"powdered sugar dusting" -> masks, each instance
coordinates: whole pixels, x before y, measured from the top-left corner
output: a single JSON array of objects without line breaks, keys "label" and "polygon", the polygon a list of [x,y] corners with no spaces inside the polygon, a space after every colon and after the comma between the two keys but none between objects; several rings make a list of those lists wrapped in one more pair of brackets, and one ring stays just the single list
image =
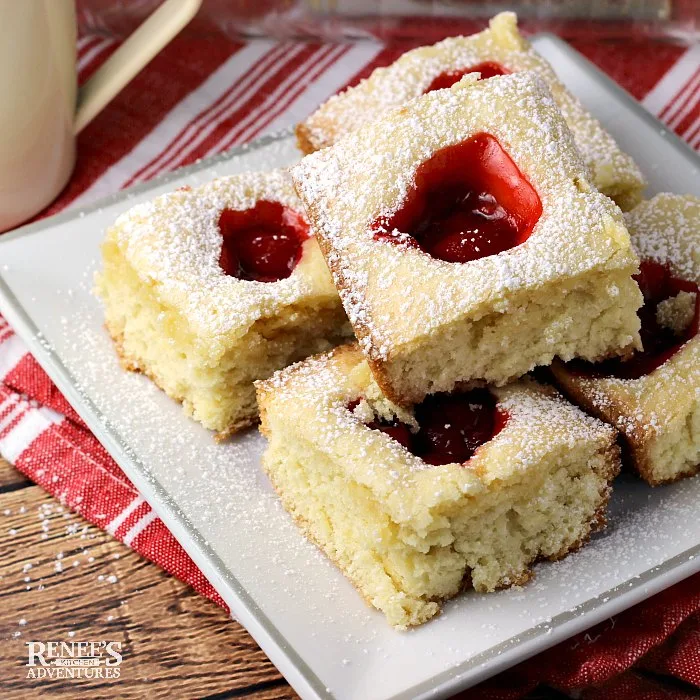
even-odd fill
[{"label": "powdered sugar dusting", "polygon": [[[368,125],[329,148],[306,157],[291,172],[322,245],[346,310],[364,349],[372,358],[384,359],[397,347],[467,313],[477,319],[488,310],[506,311],[511,290],[539,288],[567,276],[576,276],[590,270],[637,269],[618,208],[588,184],[586,170],[577,153],[570,134],[545,84],[530,71],[474,83],[469,75],[451,89],[432,92],[388,113],[383,121]],[[390,216],[404,201],[417,167],[439,149],[457,143],[483,130],[495,136],[535,188],[542,201],[543,213],[528,241],[515,248],[462,265],[438,261],[420,250],[375,240],[369,226],[378,218]]]},{"label": "powdered sugar dusting", "polygon": [[669,264],[676,275],[682,278],[700,284],[700,197],[662,193],[640,204],[625,216],[632,243],[641,259],[649,258],[663,264]]},{"label": "powdered sugar dusting", "polygon": [[599,189],[610,196],[629,195],[632,200],[645,184],[643,176],[632,159],[620,150],[612,137],[602,126],[562,84],[551,67],[518,32],[516,15],[507,11],[491,19],[489,30],[467,37],[451,37],[436,44],[407,52],[389,67],[376,69],[368,79],[336,96],[332,97],[299,127],[300,136],[316,149],[325,147],[369,122],[383,117],[387,111],[423,94],[435,77],[446,71],[464,70],[486,61],[495,61],[509,72],[532,71],[547,83],[572,132],[576,144]]},{"label": "powdered sugar dusting", "polygon": [[[180,189],[134,207],[119,217],[106,238],[118,246],[144,284],[151,286],[164,303],[177,309],[187,320],[198,336],[214,344],[221,342],[228,334],[242,336],[256,319],[277,315],[283,307],[293,304],[315,290],[315,282],[304,274],[304,264],[299,264],[288,278],[271,283],[242,280],[225,274],[218,263],[223,239],[218,227],[218,217],[224,208],[243,210],[251,208],[261,199],[277,201],[299,212],[303,211],[286,170],[277,170],[264,173],[249,173],[221,178],[193,189]],[[304,244],[304,253],[319,255],[315,242],[311,240]]]},{"label": "powdered sugar dusting", "polygon": [[[436,467],[426,463],[383,432],[369,428],[366,424],[376,413],[366,399],[373,395],[373,381],[365,361],[356,347],[345,346],[329,354],[307,359],[274,375],[271,379],[257,383],[262,393],[262,406],[292,418],[301,410],[308,419],[294,429],[318,449],[348,466],[349,476],[372,488],[377,496],[395,498],[397,508],[406,509],[415,501],[434,502],[437,493],[453,478],[461,492],[480,492],[487,483],[537,466],[550,451],[566,446],[570,449],[585,442],[596,444],[602,449],[614,442],[614,431],[603,423],[587,415],[549,389],[545,389],[531,381],[524,381],[494,390],[500,406],[509,416],[506,426],[488,443],[482,446],[466,465],[453,464]],[[403,496],[394,494],[400,488],[409,490]],[[347,406],[358,400],[359,404],[352,410]]]}]

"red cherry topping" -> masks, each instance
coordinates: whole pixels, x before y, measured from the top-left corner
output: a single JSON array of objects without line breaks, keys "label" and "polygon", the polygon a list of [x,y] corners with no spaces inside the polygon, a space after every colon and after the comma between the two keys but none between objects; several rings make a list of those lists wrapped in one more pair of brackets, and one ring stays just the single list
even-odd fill
[{"label": "red cherry topping", "polygon": [[429,396],[415,408],[415,417],[419,425],[418,432],[412,433],[409,426],[396,420],[390,423],[377,419],[367,426],[385,433],[428,464],[435,465],[467,462],[481,445],[487,442],[500,432],[507,422],[508,414],[497,407],[495,397],[487,390],[479,389],[464,393],[442,393]]},{"label": "red cherry topping", "polygon": [[477,72],[481,74],[480,80],[492,78],[493,76],[505,75],[511,72],[496,62],[487,61],[462,70],[445,71],[437,76],[430,84],[423,94],[439,89],[449,88],[467,74]]},{"label": "red cherry topping", "polygon": [[409,426],[398,421],[387,423],[379,421],[373,421],[367,426],[373,429],[378,430],[386,434],[411,452],[412,450],[413,436],[410,430]]},{"label": "red cherry topping", "polygon": [[417,168],[413,185],[399,210],[391,216],[378,219],[372,226],[376,239],[417,246],[433,257],[449,262],[462,263],[493,255],[523,243],[529,236],[542,213],[541,199],[494,136],[481,133],[461,143],[441,149]]},{"label": "red cherry topping", "polygon": [[[700,294],[696,283],[674,277],[668,266],[652,260],[643,260],[640,265],[640,273],[633,278],[638,282],[644,298],[644,304],[638,313],[641,321],[640,333],[643,349],[628,359],[615,358],[598,363],[590,363],[578,360],[568,364],[576,374],[595,377],[617,377],[623,379],[637,379],[654,371],[672,357],[684,344],[697,335],[700,324]],[[682,291],[696,293],[695,312],[692,321],[681,337],[659,324],[656,315],[658,304],[665,300],[677,296]]]},{"label": "red cherry topping", "polygon": [[253,208],[242,211],[224,209],[219,218],[218,224],[223,240],[219,261],[220,266],[226,274],[240,279],[267,282],[272,282],[289,277],[301,257],[302,244],[309,236],[309,227],[301,215],[277,202],[263,200],[256,203]]}]

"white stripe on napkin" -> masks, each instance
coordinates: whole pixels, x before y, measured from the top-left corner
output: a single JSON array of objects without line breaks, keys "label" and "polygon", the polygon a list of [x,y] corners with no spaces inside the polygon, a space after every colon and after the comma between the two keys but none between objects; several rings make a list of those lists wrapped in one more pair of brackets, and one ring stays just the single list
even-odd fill
[{"label": "white stripe on napkin", "polygon": [[143,497],[139,495],[135,498],[116,516],[105,526],[105,530],[109,533],[114,536],[117,530],[136,509],[142,505],[145,501]]},{"label": "white stripe on napkin", "polygon": [[686,51],[666,73],[651,91],[642,99],[642,104],[651,112],[656,115],[660,114],[667,107],[697,69],[700,64],[700,45],[695,45]]},{"label": "white stripe on napkin", "polygon": [[7,461],[14,464],[19,456],[46,430],[54,424],[60,423],[63,419],[62,415],[46,407],[36,408],[31,407],[17,424],[5,435],[0,440],[0,455]]},{"label": "white stripe on napkin", "polygon": [[123,539],[124,544],[130,546],[137,536],[143,532],[148,526],[152,522],[156,519],[156,512],[150,509],[146,514],[139,519],[127,532]]},{"label": "white stripe on napkin", "polygon": [[201,85],[186,96],[165,116],[161,122],[123,157],[114,163],[83,192],[70,203],[69,208],[84,206],[102,196],[117,191],[143,166],[161,153],[164,148],[169,144],[201,109],[215,101],[230,88],[232,82],[245,73],[249,66],[273,47],[275,42],[264,40],[252,42],[234,54],[208,77]]}]

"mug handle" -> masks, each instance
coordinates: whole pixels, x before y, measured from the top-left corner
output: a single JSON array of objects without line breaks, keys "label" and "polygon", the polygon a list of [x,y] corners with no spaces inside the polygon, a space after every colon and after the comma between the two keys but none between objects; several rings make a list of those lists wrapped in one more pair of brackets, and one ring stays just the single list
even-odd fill
[{"label": "mug handle", "polygon": [[106,105],[158,52],[182,30],[197,12],[201,4],[201,0],[165,0],[127,39],[78,91],[77,105],[74,126],[74,133],[79,133]]}]

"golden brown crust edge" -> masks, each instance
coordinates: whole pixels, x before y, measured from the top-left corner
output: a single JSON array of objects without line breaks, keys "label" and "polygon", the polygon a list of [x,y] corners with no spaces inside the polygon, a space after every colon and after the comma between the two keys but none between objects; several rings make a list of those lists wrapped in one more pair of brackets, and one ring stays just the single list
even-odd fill
[{"label": "golden brown crust edge", "polygon": [[619,430],[626,447],[625,462],[650,486],[669,484],[700,472],[700,464],[666,479],[658,479],[655,475],[649,456],[651,444],[656,437],[651,428],[644,430],[636,424],[630,428],[627,420],[621,420],[633,412],[632,408],[612,393],[607,396],[608,406],[604,410],[594,404],[582,384],[557,361],[550,368],[556,383],[567,398],[593,416],[615,427],[622,426]]},{"label": "golden brown crust edge", "polygon": [[298,148],[305,156],[319,150],[312,142],[310,132],[305,123],[298,123],[295,128],[295,132]]},{"label": "golden brown crust edge", "polygon": [[383,394],[392,402],[401,407],[408,408],[414,403],[410,398],[399,394],[391,383],[389,378],[389,374],[386,368],[387,363],[380,361],[368,359],[368,364],[376,382]]},{"label": "golden brown crust edge", "polygon": [[[301,190],[295,178],[293,180],[295,189],[306,210],[307,217],[312,225],[312,230],[331,273],[335,285],[342,301],[345,293],[351,291],[345,280],[340,266],[331,254],[330,245],[315,224],[318,218],[317,208],[313,203],[308,204],[302,196]],[[391,401],[401,406],[410,406],[410,401],[396,393],[389,380],[388,373],[385,368],[386,363],[369,357],[363,349],[371,371],[378,385],[386,397]],[[371,339],[369,326],[359,320],[350,321],[353,330],[361,348],[366,339],[371,345]],[[297,135],[299,138],[299,131],[304,125],[297,125]]]}]

